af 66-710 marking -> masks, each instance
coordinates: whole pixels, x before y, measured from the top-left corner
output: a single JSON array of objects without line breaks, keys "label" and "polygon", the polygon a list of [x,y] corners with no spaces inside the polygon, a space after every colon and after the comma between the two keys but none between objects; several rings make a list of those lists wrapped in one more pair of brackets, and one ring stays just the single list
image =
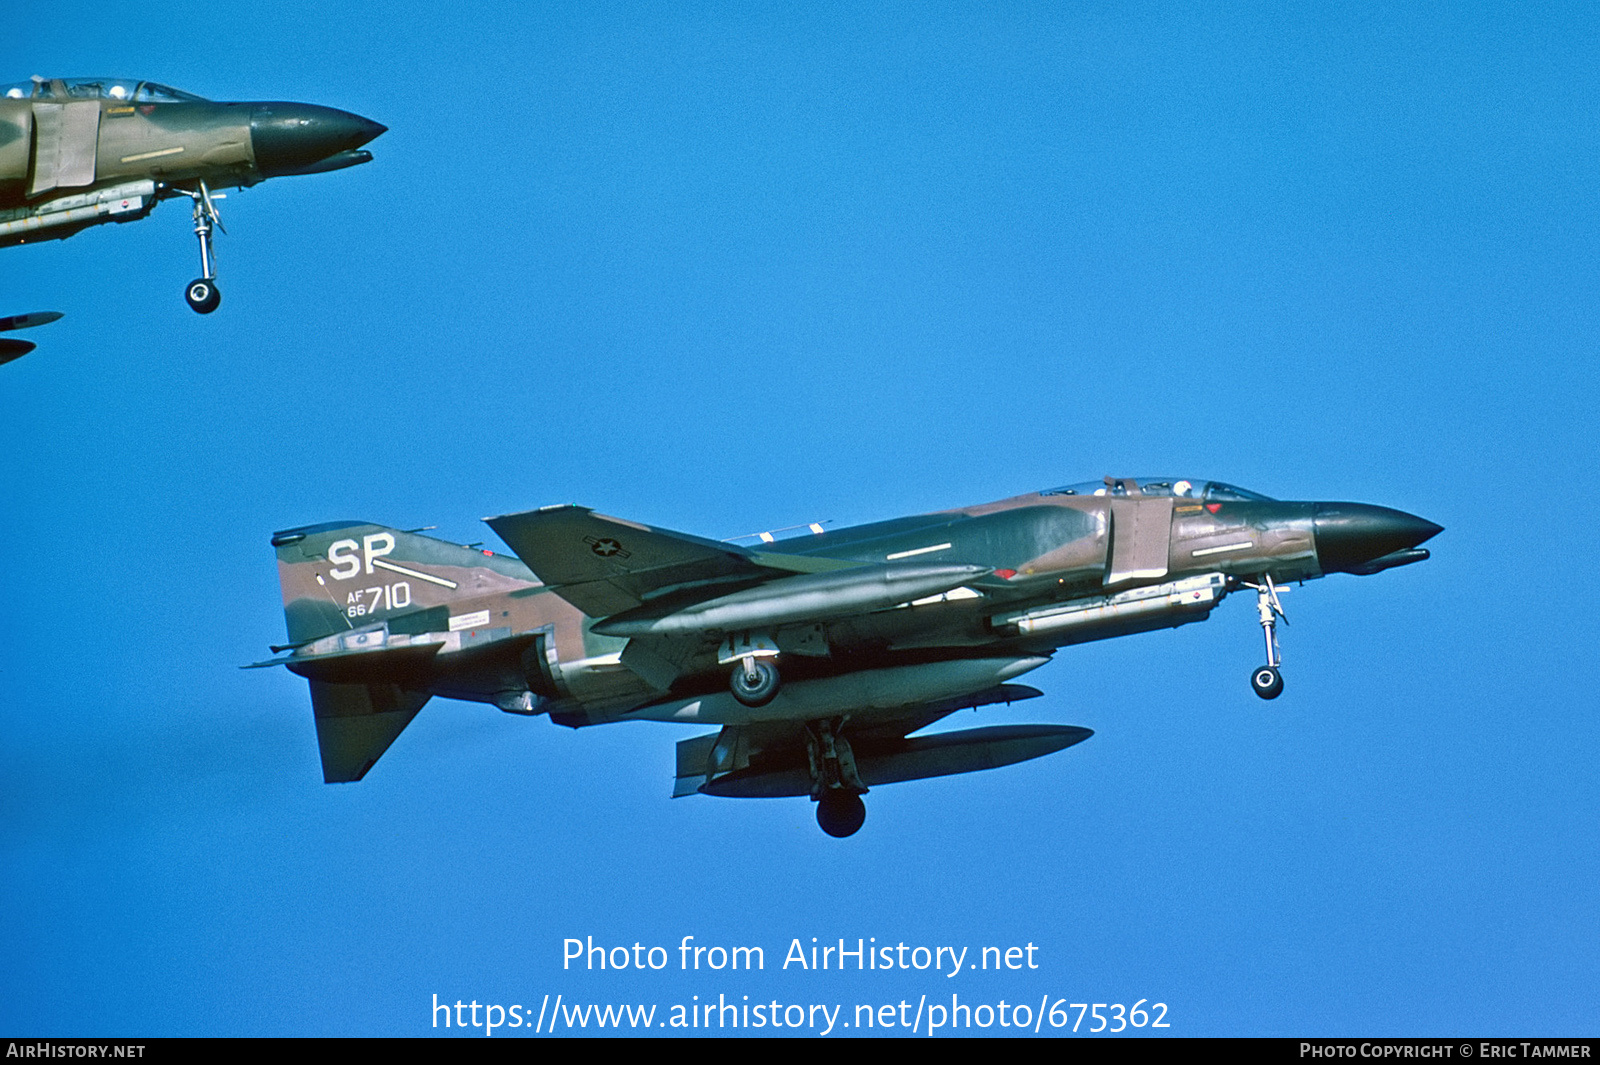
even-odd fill
[{"label": "af 66-710 marking", "polygon": [[346,616],[352,618],[410,607],[412,600],[409,582],[402,581],[394,584],[355,590],[348,593],[346,599]]}]

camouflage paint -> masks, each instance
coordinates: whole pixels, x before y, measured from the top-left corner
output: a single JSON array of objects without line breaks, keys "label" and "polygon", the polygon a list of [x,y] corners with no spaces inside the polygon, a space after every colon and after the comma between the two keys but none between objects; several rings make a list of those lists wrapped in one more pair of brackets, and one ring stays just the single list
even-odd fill
[{"label": "camouflage paint", "polygon": [[[1060,750],[1087,733],[979,737],[920,747],[904,737],[962,706],[1028,697],[1037,691],[1005,682],[1044,663],[1058,646],[1203,621],[1226,594],[1248,583],[1303,581],[1323,576],[1316,541],[1318,507],[1331,507],[1342,524],[1341,559],[1354,550],[1348,529],[1368,515],[1382,526],[1381,551],[1426,541],[1439,527],[1400,512],[1351,504],[1280,502],[1205,482],[1172,484],[1109,479],[1096,493],[1058,490],[742,547],[564,506],[486,519],[521,557],[515,558],[367,523],[338,521],[274,534],[289,640],[278,663],[311,680],[327,780],[359,779],[431,695],[478,701],[576,726],[634,719],[722,725],[724,731],[680,744],[679,789],[746,795],[793,793],[796,767],[828,750],[831,788],[865,791],[846,737],[865,740],[862,765],[881,782],[969,770]],[[809,616],[797,615],[784,589],[850,588],[857,570],[864,582],[961,566],[975,567],[967,583],[910,601],[844,614],[821,605]],[[710,608],[726,603],[746,612],[770,601],[773,624],[741,633],[708,629],[623,639],[592,632],[597,621],[626,615],[630,632],[647,632],[639,619],[733,616]],[[770,702],[751,707],[728,693],[729,665],[752,653],[782,664],[784,686]],[[1427,557],[1413,548],[1403,560],[1387,554],[1388,566]],[[789,776],[759,780],[762,764]]]}]

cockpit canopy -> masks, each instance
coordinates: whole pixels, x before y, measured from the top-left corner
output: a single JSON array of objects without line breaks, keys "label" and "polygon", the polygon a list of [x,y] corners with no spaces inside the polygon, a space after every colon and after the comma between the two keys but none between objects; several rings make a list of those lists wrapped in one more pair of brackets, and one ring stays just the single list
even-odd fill
[{"label": "cockpit canopy", "polygon": [[136,79],[98,77],[62,79],[35,78],[29,81],[0,85],[0,97],[11,99],[61,100],[80,99],[109,99],[140,103],[205,102],[202,97],[153,82]]},{"label": "cockpit canopy", "polygon": [[1147,496],[1169,496],[1207,501],[1239,502],[1246,501],[1271,501],[1271,497],[1218,481],[1165,477],[1138,477],[1134,478],[1113,478],[1111,485],[1104,480],[1083,482],[1042,491],[1040,495],[1128,495],[1128,482],[1137,485],[1139,492]]}]

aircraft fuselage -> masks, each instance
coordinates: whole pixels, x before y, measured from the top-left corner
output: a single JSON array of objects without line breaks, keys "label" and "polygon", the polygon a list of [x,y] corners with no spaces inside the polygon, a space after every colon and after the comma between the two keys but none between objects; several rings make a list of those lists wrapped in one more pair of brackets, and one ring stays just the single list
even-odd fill
[{"label": "aircraft fuselage", "polygon": [[1041,692],[1010,681],[1046,663],[1059,646],[1202,621],[1226,595],[1246,587],[1255,592],[1268,660],[1250,679],[1256,694],[1270,700],[1283,691],[1276,634],[1280,585],[1336,572],[1373,573],[1428,557],[1418,546],[1440,528],[1405,512],[1359,504],[1274,501],[1218,482],[1106,478],[1104,482],[1033,493],[982,505],[830,531],[817,524],[795,539],[762,533],[746,548],[562,505],[486,519],[518,559],[368,524],[341,521],[274,534],[289,633],[288,654],[273,661],[310,680],[325,781],[359,781],[432,695],[482,702],[575,727],[627,720],[656,720],[720,728],[678,743],[675,793],[760,798],[810,794],[824,832],[848,837],[865,821],[861,794],[880,784],[994,768],[1057,752],[1092,735],[1077,725],[1015,725],[913,735],[956,710],[1035,697]]},{"label": "aircraft fuselage", "polygon": [[[835,586],[875,567],[951,571],[949,588],[838,614],[816,606],[809,617],[785,609],[779,582],[722,588],[720,601],[772,602],[774,623],[746,617],[733,635],[764,638],[784,664],[786,689],[806,681],[941,661],[992,661],[993,668],[957,671],[928,699],[991,686],[1018,674],[1006,662],[1041,664],[1056,647],[1200,621],[1242,581],[1299,582],[1412,548],[1438,527],[1387,508],[1239,498],[1213,499],[1142,493],[1034,493],[983,505],[796,537],[759,546],[767,554],[856,565],[825,572]],[[374,526],[340,523],[278,534],[280,567],[294,653],[285,664],[305,677],[352,681],[374,675],[379,663],[359,651],[443,643],[438,652],[420,656],[405,675],[436,695],[495,703],[576,726],[638,717],[726,724],[814,714],[813,699],[791,709],[782,698],[753,709],[724,696],[729,628],[713,626],[681,639],[675,673],[666,684],[652,684],[623,656],[631,641],[550,591],[521,561]],[[1331,533],[1320,515],[1337,515],[1343,524]]]}]

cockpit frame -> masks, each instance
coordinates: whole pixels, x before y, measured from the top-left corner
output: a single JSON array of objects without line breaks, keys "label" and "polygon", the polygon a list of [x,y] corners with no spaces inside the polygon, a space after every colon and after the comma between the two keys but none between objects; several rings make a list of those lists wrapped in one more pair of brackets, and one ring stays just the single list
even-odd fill
[{"label": "cockpit frame", "polygon": [[1088,481],[1042,490],[1038,495],[1045,496],[1077,495],[1082,496],[1164,496],[1208,502],[1221,502],[1274,501],[1272,497],[1223,482],[1197,479],[1162,477],[1145,477],[1123,478],[1107,477],[1098,482]]},{"label": "cockpit frame", "polygon": [[101,77],[58,78],[51,79],[35,76],[29,81],[0,85],[0,99],[58,102],[80,99],[97,99],[121,101],[133,104],[208,102],[205,98],[155,82],[136,79]]}]

